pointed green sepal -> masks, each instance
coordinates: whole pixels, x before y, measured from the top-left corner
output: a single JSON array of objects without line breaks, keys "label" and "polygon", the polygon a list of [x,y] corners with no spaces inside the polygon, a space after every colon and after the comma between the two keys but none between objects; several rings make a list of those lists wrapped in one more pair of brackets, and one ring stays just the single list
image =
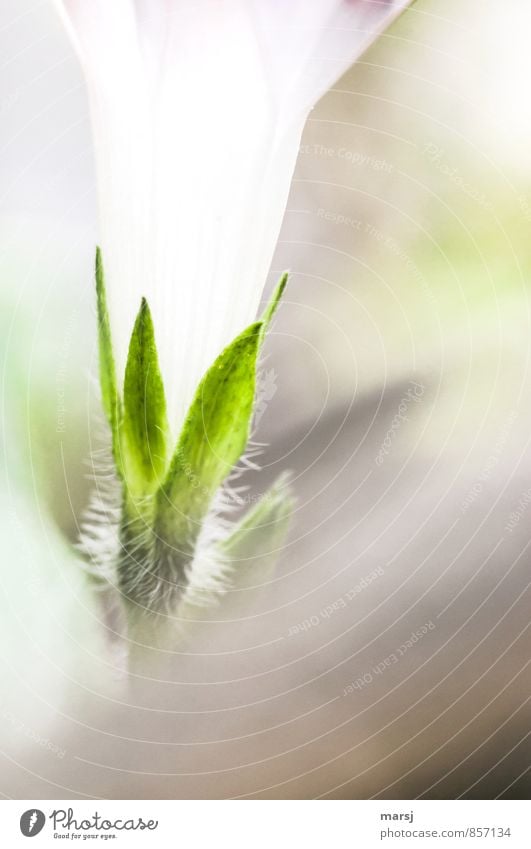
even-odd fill
[{"label": "pointed green sepal", "polygon": [[218,488],[242,455],[248,440],[253,407],[256,379],[256,362],[260,343],[262,323],[257,321],[239,335],[218,357],[202,379],[188,413],[165,481],[158,498],[159,529],[164,539],[174,541],[178,545],[194,541],[202,521]]},{"label": "pointed green sepal", "polygon": [[140,497],[153,493],[163,480],[167,467],[167,447],[169,430],[167,420],[165,394],[159,366],[152,319],[147,302],[143,297],[135,323],[129,347],[124,383],[124,406],[121,447],[126,483],[131,494]]},{"label": "pointed green sepal", "polygon": [[121,401],[117,387],[116,373],[106,295],[103,265],[100,248],[97,246],[96,253],[95,271],[96,283],[98,330],[99,364],[99,374],[103,408],[108,421],[111,428],[115,460],[120,470],[119,434],[119,430],[122,413]]}]

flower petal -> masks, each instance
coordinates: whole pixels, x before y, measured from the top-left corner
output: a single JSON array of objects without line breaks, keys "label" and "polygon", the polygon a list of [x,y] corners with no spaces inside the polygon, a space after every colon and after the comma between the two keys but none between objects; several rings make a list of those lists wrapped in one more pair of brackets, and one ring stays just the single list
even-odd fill
[{"label": "flower petal", "polygon": [[310,107],[363,50],[381,28],[407,4],[407,0],[248,0],[157,0],[65,0],[60,4],[87,74],[96,148],[103,252],[105,258],[109,314],[113,332],[118,380],[124,375],[129,337],[141,296],[149,299],[157,336],[161,370],[164,377],[171,428],[177,435],[200,378],[219,352],[255,317],[281,225],[304,124]]}]

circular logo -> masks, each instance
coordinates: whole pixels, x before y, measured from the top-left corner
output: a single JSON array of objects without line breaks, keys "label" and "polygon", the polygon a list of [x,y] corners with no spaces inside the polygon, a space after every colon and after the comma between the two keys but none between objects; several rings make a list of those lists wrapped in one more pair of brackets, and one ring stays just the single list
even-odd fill
[{"label": "circular logo", "polygon": [[45,815],[40,809],[29,809],[23,813],[20,819],[20,829],[23,835],[27,837],[32,837],[37,835],[43,829],[46,819]]}]

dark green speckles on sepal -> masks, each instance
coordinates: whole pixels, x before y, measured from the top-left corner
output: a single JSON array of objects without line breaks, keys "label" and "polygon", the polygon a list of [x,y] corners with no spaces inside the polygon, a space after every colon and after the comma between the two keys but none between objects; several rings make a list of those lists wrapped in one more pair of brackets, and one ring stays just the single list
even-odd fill
[{"label": "dark green speckles on sepal", "polygon": [[288,281],[288,274],[284,273],[274,290],[270,300],[265,309],[261,317],[262,326],[261,333],[261,343],[262,343],[271,321],[278,307]]}]

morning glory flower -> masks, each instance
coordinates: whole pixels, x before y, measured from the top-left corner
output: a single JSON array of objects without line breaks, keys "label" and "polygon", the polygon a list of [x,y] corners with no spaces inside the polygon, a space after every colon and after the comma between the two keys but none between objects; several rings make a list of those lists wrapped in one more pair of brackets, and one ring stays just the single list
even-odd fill
[{"label": "morning glory flower", "polygon": [[98,573],[119,592],[131,641],[167,632],[167,618],[219,596],[227,587],[227,577],[249,560],[262,562],[282,544],[293,502],[284,477],[238,521],[227,519],[226,493],[232,499],[231,478],[248,445],[256,391],[256,369],[264,337],[288,279],[284,274],[259,321],[255,317],[282,221],[305,120],[316,101],[406,4],[407,0],[204,0],[62,0],[58,5],[83,66],[87,82],[95,146],[102,240],[96,263],[100,373],[103,407],[110,425],[119,503],[97,495],[85,525],[81,546]]},{"label": "morning glory flower", "polygon": [[108,304],[119,382],[123,379],[131,330],[143,295],[151,307],[168,407],[169,428],[177,436],[200,378],[220,351],[255,317],[281,225],[304,124],[312,106],[386,26],[407,4],[407,0],[134,0],[59,0],[58,4],[82,64],[88,87],[97,166],[102,250],[105,266]]}]

